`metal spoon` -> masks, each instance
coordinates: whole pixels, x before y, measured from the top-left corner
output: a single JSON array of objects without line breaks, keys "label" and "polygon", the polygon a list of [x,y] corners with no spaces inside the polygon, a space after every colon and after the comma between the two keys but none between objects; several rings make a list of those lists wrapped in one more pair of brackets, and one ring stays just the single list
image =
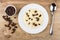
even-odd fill
[{"label": "metal spoon", "polygon": [[50,35],[54,34],[53,33],[53,25],[54,17],[54,13],[56,9],[56,4],[54,3],[52,3],[50,7],[50,9],[52,17],[51,24],[50,31]]}]

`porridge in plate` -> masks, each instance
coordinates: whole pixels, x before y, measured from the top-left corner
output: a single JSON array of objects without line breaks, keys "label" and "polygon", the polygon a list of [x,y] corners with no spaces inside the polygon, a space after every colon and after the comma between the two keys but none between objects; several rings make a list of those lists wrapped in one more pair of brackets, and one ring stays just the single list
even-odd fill
[{"label": "porridge in plate", "polygon": [[41,12],[39,10],[33,9],[29,9],[31,10],[27,10],[25,13],[24,18],[25,23],[29,26],[28,27],[30,26],[31,27],[36,27],[41,25],[43,20],[43,16]]}]

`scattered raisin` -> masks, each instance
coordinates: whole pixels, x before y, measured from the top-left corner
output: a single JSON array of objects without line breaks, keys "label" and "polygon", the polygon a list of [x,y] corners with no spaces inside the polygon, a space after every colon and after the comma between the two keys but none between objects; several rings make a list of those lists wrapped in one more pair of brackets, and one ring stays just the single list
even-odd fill
[{"label": "scattered raisin", "polygon": [[10,17],[6,19],[8,20],[6,21],[10,21]]},{"label": "scattered raisin", "polygon": [[8,27],[6,24],[5,27]]},{"label": "scattered raisin", "polygon": [[14,26],[14,28],[17,28],[17,26]]},{"label": "scattered raisin", "polygon": [[1,16],[4,18],[5,18],[5,16]]},{"label": "scattered raisin", "polygon": [[9,31],[11,29],[10,25],[6,25],[4,26],[9,28]]},{"label": "scattered raisin", "polygon": [[5,27],[10,27],[10,26],[5,24]]},{"label": "scattered raisin", "polygon": [[12,22],[12,20],[9,20],[9,24],[8,24],[9,26]]},{"label": "scattered raisin", "polygon": [[8,21],[7,17],[8,18],[9,17],[5,16],[2,16],[4,20]]},{"label": "scattered raisin", "polygon": [[13,28],[11,33],[13,34],[16,30],[17,29]]},{"label": "scattered raisin", "polygon": [[6,16],[2,16],[4,20],[8,22],[8,25],[4,24],[6,25],[4,26],[9,28],[9,31],[12,27],[11,26],[15,27],[12,29],[13,30],[12,33],[14,33],[16,29],[14,28],[17,28],[16,23],[12,22],[13,21],[9,18],[11,17]]},{"label": "scattered raisin", "polygon": [[17,24],[13,22],[11,25],[14,26]]},{"label": "scattered raisin", "polygon": [[12,27],[9,27],[9,31],[11,28]]}]

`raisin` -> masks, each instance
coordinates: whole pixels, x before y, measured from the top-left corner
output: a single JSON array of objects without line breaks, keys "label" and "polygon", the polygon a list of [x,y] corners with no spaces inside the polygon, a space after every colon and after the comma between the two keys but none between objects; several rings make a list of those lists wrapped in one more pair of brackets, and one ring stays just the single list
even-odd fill
[{"label": "raisin", "polygon": [[9,28],[9,31],[11,29],[10,25],[6,25],[4,26]]},{"label": "raisin", "polygon": [[10,27],[10,26],[5,24],[5,27]]},{"label": "raisin", "polygon": [[39,19],[40,18],[36,17],[36,21],[39,21]]},{"label": "raisin", "polygon": [[32,14],[32,16],[37,16],[38,14],[39,13],[35,14]]},{"label": "raisin", "polygon": [[38,14],[37,12],[36,17]]},{"label": "raisin", "polygon": [[39,17],[43,16],[41,15],[40,13]]},{"label": "raisin", "polygon": [[33,13],[32,16],[35,16]]},{"label": "raisin", "polygon": [[8,18],[9,17],[5,16],[2,16],[4,20],[8,21],[7,17]]},{"label": "raisin", "polygon": [[39,23],[38,25],[40,25]]},{"label": "raisin", "polygon": [[9,20],[9,24],[8,24],[9,26],[12,22],[12,20]]},{"label": "raisin", "polygon": [[14,26],[14,28],[17,28],[17,26]]},{"label": "raisin", "polygon": [[36,9],[34,12],[37,13]]},{"label": "raisin", "polygon": [[11,28],[12,27],[9,27],[9,31]]},{"label": "raisin", "polygon": [[29,17],[28,13],[26,13],[27,17]]},{"label": "raisin", "polygon": [[11,33],[13,34],[16,30],[17,29],[13,28]]},{"label": "raisin", "polygon": [[14,26],[17,24],[13,22],[11,25]]},{"label": "raisin", "polygon": [[29,19],[31,19],[30,17]]},{"label": "raisin", "polygon": [[37,24],[33,23],[34,26],[37,26]]},{"label": "raisin", "polygon": [[28,21],[27,19],[26,21]]}]

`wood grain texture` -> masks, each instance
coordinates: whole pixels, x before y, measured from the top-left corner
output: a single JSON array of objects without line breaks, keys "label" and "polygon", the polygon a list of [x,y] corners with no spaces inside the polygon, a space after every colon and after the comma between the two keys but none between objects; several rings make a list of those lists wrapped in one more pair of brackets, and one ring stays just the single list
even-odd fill
[{"label": "wood grain texture", "polygon": [[[13,0],[0,0],[1,4],[0,2],[0,40],[60,40],[60,0],[15,0],[17,1]],[[3,31],[2,31],[4,27],[5,26],[3,25],[8,23],[1,17],[4,15],[6,15],[4,10],[7,5],[11,5],[11,4],[15,6],[16,6],[17,10],[17,12],[15,16],[18,17],[19,10],[24,6],[27,4],[29,4],[30,3],[37,3],[43,6],[47,11],[49,15],[49,22],[47,27],[44,31],[40,33],[35,35],[29,34],[25,32],[21,29],[19,25],[17,25],[18,27],[17,31],[9,38],[6,38],[4,35]],[[55,2],[57,6],[57,11],[56,9],[54,16],[55,14],[55,16],[54,20],[55,18],[54,23],[54,28],[53,26],[54,31],[54,35],[52,36],[49,35],[49,32],[51,20],[51,16],[50,12],[49,7],[52,2]],[[18,23],[18,20],[13,18],[15,17],[14,16],[10,18],[15,22]]]}]

